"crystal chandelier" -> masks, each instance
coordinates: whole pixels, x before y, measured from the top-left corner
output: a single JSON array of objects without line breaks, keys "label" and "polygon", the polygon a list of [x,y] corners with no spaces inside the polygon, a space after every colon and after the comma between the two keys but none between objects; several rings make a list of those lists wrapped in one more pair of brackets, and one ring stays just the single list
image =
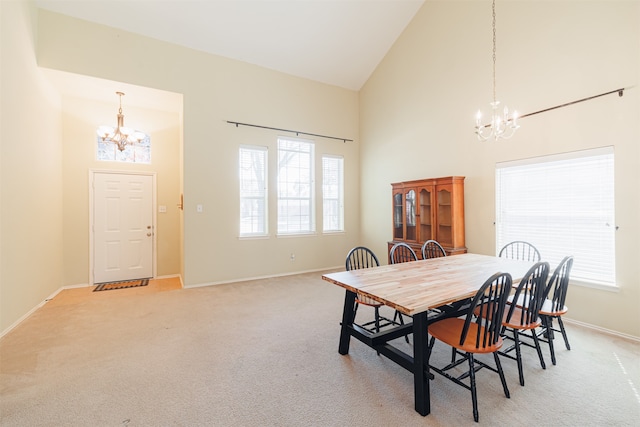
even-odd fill
[{"label": "crystal chandelier", "polygon": [[102,139],[103,142],[111,142],[117,145],[117,147],[120,151],[124,151],[127,145],[134,144],[143,140],[147,136],[143,132],[137,131],[130,128],[124,127],[124,116],[122,112],[122,98],[125,94],[119,91],[115,93],[120,97],[120,105],[117,116],[117,127],[114,128],[109,126],[100,126],[97,131],[98,136]]},{"label": "crystal chandelier", "polygon": [[517,112],[509,113],[509,109],[505,106],[501,112],[499,107],[500,103],[496,98],[496,23],[495,0],[493,0],[492,8],[493,47],[493,102],[490,103],[492,109],[491,122],[488,124],[482,124],[482,115],[479,110],[476,117],[475,133],[480,141],[485,141],[491,138],[497,141],[499,138],[508,139],[512,137],[515,132],[519,127],[517,123]]}]

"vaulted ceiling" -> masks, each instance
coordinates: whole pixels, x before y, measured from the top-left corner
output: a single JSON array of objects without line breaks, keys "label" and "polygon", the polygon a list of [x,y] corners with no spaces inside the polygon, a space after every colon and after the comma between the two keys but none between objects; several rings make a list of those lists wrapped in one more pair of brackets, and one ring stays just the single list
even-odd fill
[{"label": "vaulted ceiling", "polygon": [[425,0],[155,0],[35,0],[37,7],[218,55],[238,60],[301,77],[353,90],[359,90],[421,6]]}]

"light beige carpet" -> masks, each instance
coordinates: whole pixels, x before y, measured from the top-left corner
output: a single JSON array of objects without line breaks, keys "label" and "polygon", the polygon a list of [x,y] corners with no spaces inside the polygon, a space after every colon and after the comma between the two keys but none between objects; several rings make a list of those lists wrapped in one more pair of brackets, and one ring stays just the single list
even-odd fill
[{"label": "light beige carpet", "polygon": [[[340,319],[344,293],[340,288],[320,279],[320,272],[280,278],[155,293],[133,289],[90,293],[88,298],[64,298],[64,291],[0,340],[0,425],[5,426],[424,426],[473,425],[470,392],[437,375],[431,383],[431,414],[424,418],[414,411],[412,374],[353,339],[348,357],[337,354]],[[503,360],[512,399],[504,398],[498,376],[484,369],[478,373],[480,425],[595,426],[636,426],[640,417],[640,345],[573,325],[567,327],[573,350],[569,351],[557,340],[557,366],[551,365],[547,347],[543,348],[549,368],[542,370],[532,349],[525,349],[525,388],[519,385],[515,361]],[[437,343],[433,363],[446,363],[450,350]],[[365,316],[368,310],[361,306],[358,316]]]}]

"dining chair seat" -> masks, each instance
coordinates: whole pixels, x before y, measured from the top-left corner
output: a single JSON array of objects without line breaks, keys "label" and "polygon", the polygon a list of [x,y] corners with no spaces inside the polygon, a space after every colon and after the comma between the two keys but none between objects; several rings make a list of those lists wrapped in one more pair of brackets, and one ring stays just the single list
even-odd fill
[{"label": "dining chair seat", "polygon": [[526,322],[526,318],[523,314],[523,308],[516,307],[513,311],[512,317],[511,315],[510,319],[506,310],[503,316],[503,326],[513,329],[522,330],[532,330],[537,328],[543,325],[539,317],[536,321]]},{"label": "dining chair seat", "polygon": [[[496,342],[483,347],[476,347],[476,337],[480,327],[474,323],[469,324],[468,333],[463,342],[460,342],[460,332],[464,326],[465,319],[461,318],[451,318],[433,323],[429,328],[429,334],[439,340],[448,345],[464,352],[481,353],[492,353],[500,349],[503,345],[503,341],[501,337],[497,338]],[[484,333],[483,330],[479,330],[481,335]]]},{"label": "dining chair seat", "polygon": [[379,307],[383,305],[383,304],[379,302],[360,293],[357,293],[356,300],[357,303],[373,307]]},{"label": "dining chair seat", "polygon": [[554,308],[553,300],[545,299],[541,307],[540,312],[539,310],[540,315],[551,316],[551,317],[560,316],[568,312],[568,307],[564,305],[561,307]]}]

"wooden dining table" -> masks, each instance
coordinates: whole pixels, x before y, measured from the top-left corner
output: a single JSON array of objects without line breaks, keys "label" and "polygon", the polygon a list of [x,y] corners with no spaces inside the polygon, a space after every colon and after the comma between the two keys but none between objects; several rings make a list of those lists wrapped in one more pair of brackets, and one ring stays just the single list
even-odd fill
[{"label": "wooden dining table", "polygon": [[[430,413],[429,367],[427,361],[428,323],[444,318],[461,315],[467,301],[474,296],[485,281],[496,272],[510,273],[515,285],[534,263],[476,254],[467,253],[457,255],[363,269],[323,274],[322,279],[346,289],[339,342],[339,354],[348,355],[350,338],[354,337],[413,373],[414,385],[415,410],[424,416]],[[376,333],[354,323],[354,307],[356,294],[361,294],[390,307],[413,319],[401,325],[384,329]],[[413,334],[413,355],[393,345],[392,340]]]}]

